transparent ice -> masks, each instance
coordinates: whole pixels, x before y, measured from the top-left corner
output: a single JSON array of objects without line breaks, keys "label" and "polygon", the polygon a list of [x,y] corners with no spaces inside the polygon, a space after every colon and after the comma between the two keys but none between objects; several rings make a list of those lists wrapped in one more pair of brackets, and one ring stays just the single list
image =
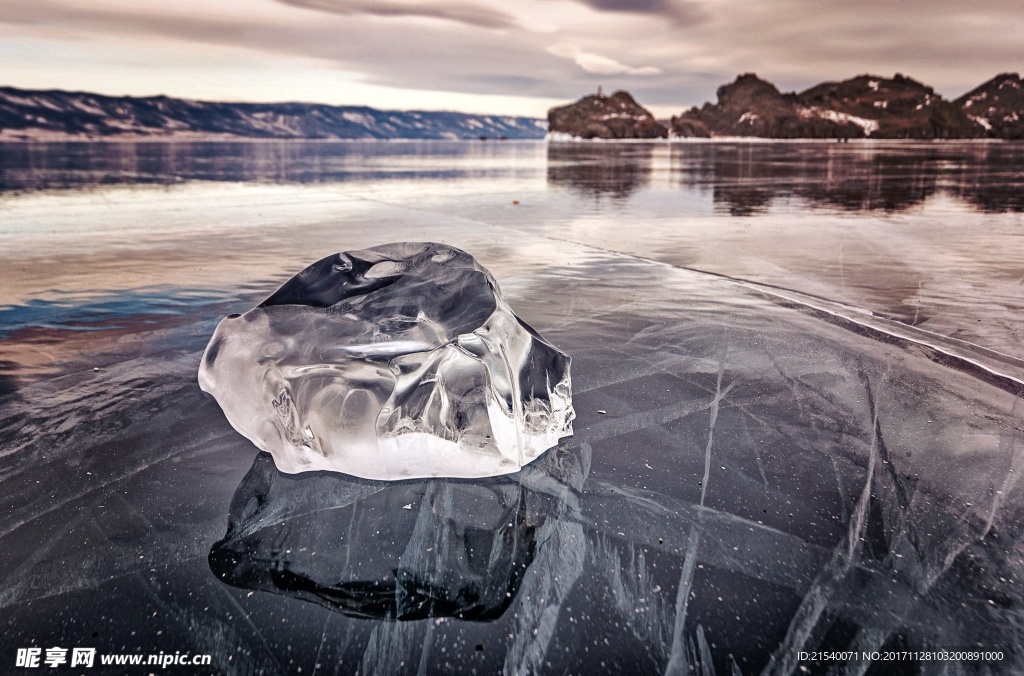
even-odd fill
[{"label": "transparent ice", "polygon": [[290,473],[320,470],[337,471],[363,478],[389,480],[419,477],[487,477],[515,472],[572,433],[573,414],[568,356],[546,342],[508,307],[493,276],[465,251],[436,243],[395,243],[328,256],[300,272],[256,308],[222,320],[205,351],[199,372],[200,387],[214,396],[235,429],[273,457],[279,470]]}]

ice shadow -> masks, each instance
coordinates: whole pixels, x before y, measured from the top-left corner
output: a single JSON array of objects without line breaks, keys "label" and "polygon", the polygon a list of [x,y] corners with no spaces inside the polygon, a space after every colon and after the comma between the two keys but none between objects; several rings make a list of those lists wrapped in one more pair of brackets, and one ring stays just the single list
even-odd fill
[{"label": "ice shadow", "polygon": [[499,619],[514,602],[538,548],[538,530],[558,511],[563,466],[554,453],[514,474],[478,480],[431,479],[394,482],[371,481],[327,472],[293,475],[278,472],[269,453],[260,453],[231,500],[227,533],[209,552],[209,567],[220,580],[232,586],[279,594],[309,601],[353,618],[405,621],[448,616],[474,622]]}]

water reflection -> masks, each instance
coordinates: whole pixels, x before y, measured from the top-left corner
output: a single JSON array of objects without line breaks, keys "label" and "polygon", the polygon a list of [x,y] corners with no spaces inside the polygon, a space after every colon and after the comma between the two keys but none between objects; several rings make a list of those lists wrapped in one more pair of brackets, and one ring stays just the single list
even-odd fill
[{"label": "water reflection", "polygon": [[1024,145],[1015,143],[939,143],[887,142],[844,144],[812,143],[664,143],[420,142],[281,142],[8,143],[0,145],[0,192],[76,188],[112,184],[171,185],[188,181],[218,181],[290,184],[329,183],[371,179],[445,179],[531,177],[546,171],[547,185],[591,198],[622,201],[653,183],[662,170],[675,190],[709,192],[723,213],[744,216],[764,213],[778,200],[797,198],[814,206],[851,212],[908,210],[939,193],[960,199],[983,213],[1024,212],[1024,192],[1018,188],[1024,164]]},{"label": "water reflection", "polygon": [[549,185],[570,190],[586,197],[598,199],[606,196],[616,200],[624,200],[637,190],[650,184],[655,146],[650,144],[625,144],[612,146],[594,143],[551,143],[547,150],[547,180]]},{"label": "water reflection", "polygon": [[544,145],[535,143],[419,142],[339,142],[335,143],[293,141],[285,142],[234,142],[0,143],[0,192],[81,188],[113,184],[136,185],[172,185],[187,181],[212,181],[292,184],[329,183],[374,178],[459,178],[514,175],[522,159],[533,158]]},{"label": "water reflection", "polygon": [[850,211],[898,211],[922,202],[936,192],[938,179],[948,168],[949,158],[942,158],[935,149],[927,148],[922,152],[907,153],[899,148],[882,147],[865,150],[821,144],[809,146],[746,144],[716,146],[704,145],[675,147],[674,161],[680,168],[680,182],[687,186],[714,185],[714,201],[735,216],[765,212],[774,200],[797,197],[819,206]]},{"label": "water reflection", "polygon": [[936,144],[890,143],[842,145],[811,143],[555,144],[548,145],[548,184],[592,196],[624,199],[649,184],[657,161],[664,160],[675,185],[690,190],[710,190],[715,204],[730,215],[747,216],[764,213],[778,200],[797,198],[817,207],[854,212],[876,211],[893,212],[908,210],[940,192],[960,199],[982,212],[1024,211],[1024,192],[1019,190],[1019,174],[1024,164],[1024,146],[1017,144]]}]

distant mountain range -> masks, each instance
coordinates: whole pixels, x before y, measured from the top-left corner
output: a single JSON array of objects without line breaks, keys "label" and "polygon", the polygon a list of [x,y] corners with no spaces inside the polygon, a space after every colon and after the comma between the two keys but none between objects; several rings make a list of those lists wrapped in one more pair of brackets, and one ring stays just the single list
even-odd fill
[{"label": "distant mountain range", "polygon": [[587,96],[571,104],[550,109],[547,122],[537,118],[445,112],[380,110],[363,106],[335,106],[305,103],[231,103],[198,101],[164,97],[117,97],[57,90],[39,91],[0,87],[0,140],[44,140],[146,138],[189,139],[539,139],[545,136],[610,139],[684,137],[844,138],[919,139],[1024,139],[1024,84],[1018,74],[1003,73],[953,101],[946,101],[929,86],[897,73],[892,79],[864,74],[844,81],[823,83],[801,92],[781,93],[774,84],[748,73],[717,89],[717,102],[686,110],[668,120],[659,120],[626,92]]},{"label": "distant mountain range", "polygon": [[666,121],[659,121],[662,131],[652,129],[653,116],[624,91],[609,96],[593,95],[549,111],[549,129],[552,134],[583,138],[721,137],[808,138],[954,139],[992,138],[1024,140],[1024,84],[1018,74],[1001,74],[954,101],[946,101],[930,87],[898,73],[893,79],[863,74],[845,81],[822,83],[800,93],[781,93],[776,86],[752,74],[745,74],[717,90],[718,101],[688,110]]},{"label": "distant mountain range", "polygon": [[115,97],[86,93],[58,91],[33,91],[0,86],[0,140],[34,140],[142,138],[215,139],[259,138],[274,139],[541,139],[547,132],[547,122],[537,118],[424,111],[387,111],[361,106],[337,106],[303,103],[222,103],[178,99],[167,97]]}]

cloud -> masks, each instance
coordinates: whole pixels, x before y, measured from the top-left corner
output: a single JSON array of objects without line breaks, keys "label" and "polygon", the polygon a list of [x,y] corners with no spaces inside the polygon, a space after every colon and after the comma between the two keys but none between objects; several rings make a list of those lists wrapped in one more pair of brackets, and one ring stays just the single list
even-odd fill
[{"label": "cloud", "polygon": [[444,20],[484,28],[499,29],[517,26],[517,20],[510,15],[479,4],[459,2],[404,2],[396,0],[276,0],[282,4],[344,15],[366,15],[382,17],[412,17]]},{"label": "cloud", "polygon": [[670,20],[675,23],[694,25],[703,21],[708,15],[697,3],[680,0],[576,0],[581,4],[600,12],[624,13],[662,17]]},{"label": "cloud", "polygon": [[669,0],[583,0],[584,3],[596,9],[610,11],[644,13],[658,13],[663,14],[672,12],[675,4]]},{"label": "cloud", "polygon": [[662,70],[654,66],[634,67],[628,66],[608,57],[584,51],[574,45],[562,44],[557,44],[548,47],[546,51],[558,57],[572,60],[581,68],[588,73],[602,75],[618,75],[651,76],[662,74]]}]

